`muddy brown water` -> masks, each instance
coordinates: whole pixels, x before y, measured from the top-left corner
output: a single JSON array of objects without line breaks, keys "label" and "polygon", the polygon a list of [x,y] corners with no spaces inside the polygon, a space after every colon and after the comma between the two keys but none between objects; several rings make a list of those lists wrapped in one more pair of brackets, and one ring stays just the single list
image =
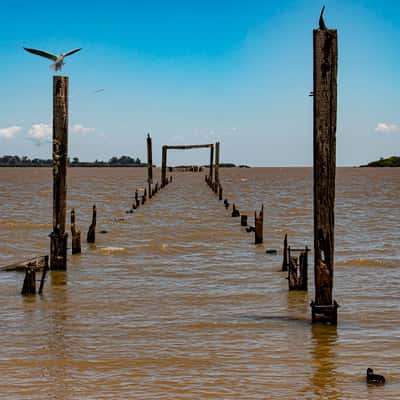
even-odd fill
[{"label": "muddy brown water", "polygon": [[[224,195],[253,221],[253,211],[264,203],[264,245],[254,246],[254,235],[245,232],[204,183],[204,174],[176,172],[174,182],[133,214],[124,214],[132,202],[135,188],[144,186],[146,169],[76,169],[68,170],[68,209],[75,208],[78,228],[82,231],[83,255],[68,255],[68,272],[51,272],[44,289],[44,295],[28,298],[19,296],[24,274],[13,272],[0,272],[0,399],[379,399],[400,399],[400,169],[339,168],[337,173],[335,298],[340,305],[338,327],[311,326],[309,304],[313,297],[313,274],[310,270],[308,293],[288,292],[285,273],[280,272],[283,236],[287,231],[290,246],[312,246],[312,168],[221,169]],[[0,168],[0,266],[48,252],[51,223],[51,169]],[[85,240],[93,202],[97,205],[98,220],[96,245],[86,245]],[[367,386],[364,379],[367,366],[386,376],[387,384],[382,387]],[[264,254],[266,249],[278,249],[278,256]]]}]

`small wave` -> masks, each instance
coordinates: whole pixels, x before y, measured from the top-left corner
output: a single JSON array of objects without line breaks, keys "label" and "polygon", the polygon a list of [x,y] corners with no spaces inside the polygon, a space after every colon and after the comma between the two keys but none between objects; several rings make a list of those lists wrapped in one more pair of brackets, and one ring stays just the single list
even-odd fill
[{"label": "small wave", "polygon": [[122,247],[116,247],[108,246],[110,247],[99,248],[98,250],[100,253],[108,255],[118,253],[124,253],[127,251],[126,248]]},{"label": "small wave", "polygon": [[368,258],[363,258],[359,257],[361,258],[350,259],[341,261],[338,261],[334,264],[337,266],[344,266],[377,267],[396,267],[400,266],[400,262],[395,260],[374,259]]}]

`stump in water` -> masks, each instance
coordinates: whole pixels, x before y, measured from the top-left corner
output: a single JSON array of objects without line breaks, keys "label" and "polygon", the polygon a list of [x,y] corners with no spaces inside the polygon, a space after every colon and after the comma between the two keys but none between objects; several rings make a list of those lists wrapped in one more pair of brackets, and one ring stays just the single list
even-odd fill
[{"label": "stump in water", "polygon": [[298,263],[297,265],[298,259],[296,256],[291,256],[289,257],[289,261],[288,278],[289,290],[297,290],[298,288],[298,278],[297,271]]},{"label": "stump in water", "polygon": [[[288,272],[289,290],[307,290],[308,284],[308,254],[309,250],[307,246],[303,249],[291,249],[289,245],[288,250],[288,257],[289,261]],[[292,256],[293,252],[300,252],[299,257],[295,256]]]},{"label": "stump in water", "polygon": [[72,208],[70,217],[71,221],[71,225],[72,241],[72,254],[80,254],[81,252],[81,232],[78,230],[76,230],[75,221],[75,212]]},{"label": "stump in water", "polygon": [[36,293],[36,274],[33,268],[29,267],[27,267],[25,271],[25,276],[23,286],[21,293],[21,295],[35,295]]},{"label": "stump in water", "polygon": [[229,204],[228,199],[225,199],[224,201],[224,205],[227,210],[229,208]]},{"label": "stump in water", "polygon": [[92,220],[92,222],[89,228],[87,235],[87,242],[90,243],[95,243],[95,237],[96,219],[97,212],[96,209],[96,205],[93,205]]},{"label": "stump in water", "polygon": [[47,271],[49,270],[48,265],[45,265],[43,269],[41,278],[40,285],[38,293],[40,296],[43,292],[44,283],[46,279]]},{"label": "stump in water", "polygon": [[240,215],[240,213],[238,209],[236,209],[234,202],[233,204],[233,208],[231,216],[234,217],[239,217]]},{"label": "stump in water", "polygon": [[243,215],[242,213],[241,218],[241,226],[247,226],[247,217],[248,219],[247,215]]},{"label": "stump in water", "polygon": [[219,200],[221,201],[223,198],[223,189],[221,184],[219,184]]},{"label": "stump in water", "polygon": [[288,269],[288,249],[287,234],[285,234],[283,250],[283,258],[282,267],[282,271],[287,271]]},{"label": "stump in water", "polygon": [[263,243],[263,212],[264,208],[262,204],[262,207],[258,217],[257,216],[257,212],[255,212],[255,244],[259,244]]},{"label": "stump in water", "polygon": [[134,208],[139,208],[140,204],[139,196],[138,191],[136,188],[135,193],[135,199],[136,207]]},{"label": "stump in water", "polygon": [[173,180],[173,178],[171,174],[169,181],[171,184]]}]

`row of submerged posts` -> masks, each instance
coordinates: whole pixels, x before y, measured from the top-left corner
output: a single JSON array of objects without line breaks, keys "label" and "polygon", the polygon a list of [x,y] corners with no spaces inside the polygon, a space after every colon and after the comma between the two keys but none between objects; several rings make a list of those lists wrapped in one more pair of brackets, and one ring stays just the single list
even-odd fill
[{"label": "row of submerged posts", "polygon": [[[320,322],[337,325],[337,310],[339,306],[333,297],[334,267],[334,213],[335,191],[336,151],[337,90],[337,61],[338,57],[337,36],[337,31],[326,27],[321,14],[319,29],[313,30],[313,90],[310,94],[313,98],[313,202],[314,224],[314,271],[315,297],[310,305],[312,313],[312,323]],[[288,271],[288,282],[289,290],[308,290],[308,260],[309,248],[295,248],[287,245],[287,235],[285,235],[282,267],[282,271]],[[246,231],[255,233],[255,244],[263,243],[263,204],[260,212],[254,214],[254,226],[247,227]],[[218,175],[212,180],[212,166],[210,166],[210,175],[205,177],[206,182],[213,191],[219,194],[219,199],[222,200],[222,188]],[[247,226],[247,215],[241,215],[239,210],[234,203],[232,209],[232,217],[241,217],[241,226]],[[229,202],[226,198],[224,202],[225,208],[229,208]]]}]

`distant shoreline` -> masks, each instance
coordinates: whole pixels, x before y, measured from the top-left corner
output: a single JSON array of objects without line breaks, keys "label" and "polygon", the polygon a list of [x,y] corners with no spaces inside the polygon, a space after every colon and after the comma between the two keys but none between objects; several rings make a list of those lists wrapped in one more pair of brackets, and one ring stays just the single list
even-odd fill
[{"label": "distant shoreline", "polygon": [[380,160],[369,162],[368,164],[359,166],[362,168],[367,167],[392,167],[390,168],[396,167],[400,167],[400,157],[393,156],[391,157],[385,158],[381,158]]}]

